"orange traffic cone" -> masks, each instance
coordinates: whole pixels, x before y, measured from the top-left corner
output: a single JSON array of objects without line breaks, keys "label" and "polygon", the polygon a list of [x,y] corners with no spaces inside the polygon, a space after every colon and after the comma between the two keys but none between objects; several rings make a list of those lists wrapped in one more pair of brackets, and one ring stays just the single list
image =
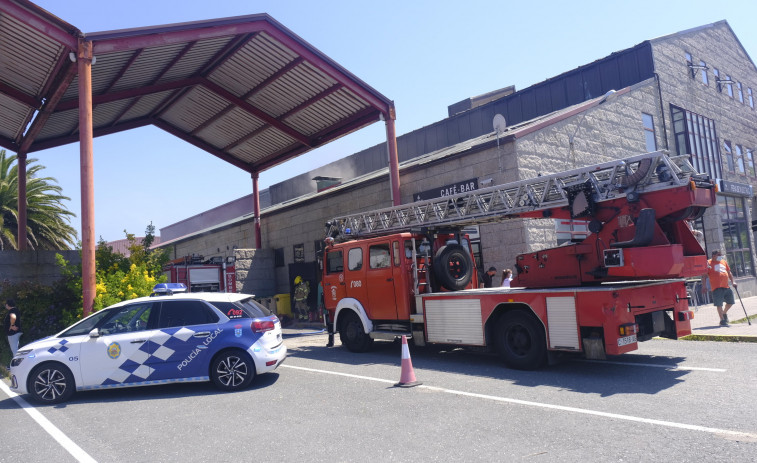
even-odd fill
[{"label": "orange traffic cone", "polygon": [[422,383],[416,380],[414,373],[406,336],[402,335],[401,374],[400,382],[394,385],[396,387],[411,387],[421,385]]}]

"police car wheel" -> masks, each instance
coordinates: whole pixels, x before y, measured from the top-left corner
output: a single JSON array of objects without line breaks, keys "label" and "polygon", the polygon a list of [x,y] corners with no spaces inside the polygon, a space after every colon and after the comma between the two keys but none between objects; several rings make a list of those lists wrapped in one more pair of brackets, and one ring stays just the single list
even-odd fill
[{"label": "police car wheel", "polygon": [[69,399],[74,392],[75,386],[73,376],[66,366],[54,363],[48,363],[37,366],[32,372],[29,378],[28,390],[35,401],[45,404],[55,404],[63,402]]},{"label": "police car wheel", "polygon": [[546,339],[542,326],[532,314],[519,310],[514,310],[505,314],[497,323],[496,344],[500,355],[506,365],[511,368],[523,370],[534,370],[544,365],[547,359]]},{"label": "police car wheel", "polygon": [[210,375],[213,382],[219,389],[230,391],[239,390],[248,386],[255,376],[255,368],[253,362],[246,353],[236,350],[221,352],[212,362]]}]

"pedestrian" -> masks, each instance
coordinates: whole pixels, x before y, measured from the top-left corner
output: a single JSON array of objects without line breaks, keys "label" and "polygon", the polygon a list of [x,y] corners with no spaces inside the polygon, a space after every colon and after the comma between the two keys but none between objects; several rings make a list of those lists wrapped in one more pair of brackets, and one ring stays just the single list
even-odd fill
[{"label": "pedestrian", "polygon": [[512,271],[511,269],[505,269],[507,270],[503,270],[501,287],[510,287],[511,285],[511,281],[513,280]]},{"label": "pedestrian", "polygon": [[[737,283],[735,282],[729,266],[719,249],[712,252],[712,258],[707,261],[707,273],[712,291],[713,303],[717,309],[721,326],[728,326],[728,319],[727,312],[732,307],[735,302],[733,292],[729,286],[729,280],[734,287],[737,287]],[[703,292],[705,280],[703,275],[702,282]]]},{"label": "pedestrian", "polygon": [[482,287],[486,288],[490,288],[493,287],[492,281],[492,277],[496,274],[496,268],[492,266],[481,277],[482,281]]},{"label": "pedestrian", "polygon": [[4,326],[10,346],[12,356],[15,356],[16,352],[17,352],[22,331],[21,319],[20,314],[13,299],[7,299],[5,303],[5,307],[7,311],[4,322]]}]

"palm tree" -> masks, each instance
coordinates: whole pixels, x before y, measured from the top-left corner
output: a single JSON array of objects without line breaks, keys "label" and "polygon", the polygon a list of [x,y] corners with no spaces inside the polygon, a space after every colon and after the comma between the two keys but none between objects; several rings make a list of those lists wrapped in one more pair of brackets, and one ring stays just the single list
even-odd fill
[{"label": "palm tree", "polygon": [[[75,245],[77,236],[76,230],[67,223],[76,215],[62,206],[62,200],[71,200],[61,194],[62,188],[49,182],[58,182],[54,177],[35,177],[45,167],[41,165],[30,165],[38,159],[27,159],[27,244],[29,249],[47,249],[51,250],[70,249]],[[0,150],[0,218],[0,249],[9,250],[18,249],[17,237],[18,223],[18,168],[16,155],[6,156],[6,150]]]}]

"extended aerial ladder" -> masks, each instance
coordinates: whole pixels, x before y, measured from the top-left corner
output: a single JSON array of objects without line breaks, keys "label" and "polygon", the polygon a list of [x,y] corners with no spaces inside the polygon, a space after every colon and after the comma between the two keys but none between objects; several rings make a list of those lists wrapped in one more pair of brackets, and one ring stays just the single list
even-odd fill
[{"label": "extended aerial ladder", "polygon": [[568,286],[632,279],[678,278],[702,274],[705,263],[704,253],[684,221],[699,218],[715,201],[714,186],[707,175],[696,173],[686,156],[669,157],[666,151],[658,151],[628,158],[429,200],[337,217],[326,223],[326,236],[339,240],[362,238],[406,231],[454,228],[518,218],[582,219],[589,221],[590,235],[584,242],[521,255],[517,259],[518,277],[514,284],[529,287]]}]

